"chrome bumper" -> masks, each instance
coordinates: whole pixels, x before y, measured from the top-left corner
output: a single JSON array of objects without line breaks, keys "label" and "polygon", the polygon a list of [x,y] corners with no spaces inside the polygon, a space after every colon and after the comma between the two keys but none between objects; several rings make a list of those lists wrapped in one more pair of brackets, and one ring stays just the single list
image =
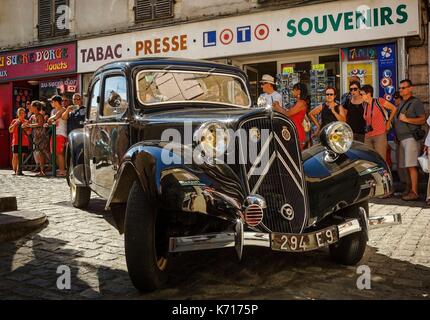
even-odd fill
[{"label": "chrome bumper", "polygon": [[[243,246],[257,246],[270,248],[271,246],[270,233],[247,232],[243,232],[243,226],[240,221],[237,222],[241,227],[236,227],[237,232],[231,232],[208,234],[186,237],[171,237],[169,241],[169,252],[175,253],[182,252],[216,249],[235,247],[237,251],[239,258],[241,258]],[[401,218],[400,214],[392,214],[384,216],[370,217],[368,220],[368,228],[371,229],[383,226],[396,225],[401,223]],[[337,225],[339,233],[339,239],[362,230],[362,228],[358,219],[351,219],[341,224]],[[242,231],[242,235],[237,233]]]}]

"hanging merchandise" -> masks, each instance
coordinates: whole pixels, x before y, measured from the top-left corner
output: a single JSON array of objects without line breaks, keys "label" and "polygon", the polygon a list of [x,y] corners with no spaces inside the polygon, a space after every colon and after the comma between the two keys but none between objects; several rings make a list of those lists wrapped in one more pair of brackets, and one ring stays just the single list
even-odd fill
[{"label": "hanging merchandise", "polygon": [[282,96],[283,106],[284,108],[288,108],[295,104],[296,100],[293,96],[292,92],[294,84],[299,83],[300,81],[300,74],[295,72],[294,73],[294,68],[290,67],[291,68],[283,68],[283,72],[277,75],[277,86],[278,92],[280,92]]}]

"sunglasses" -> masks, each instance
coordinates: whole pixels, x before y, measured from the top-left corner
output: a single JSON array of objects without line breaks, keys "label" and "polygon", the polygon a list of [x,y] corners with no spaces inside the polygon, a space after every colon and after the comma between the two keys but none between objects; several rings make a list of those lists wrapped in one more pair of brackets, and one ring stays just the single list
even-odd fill
[{"label": "sunglasses", "polygon": [[326,96],[334,96],[334,94],[332,93],[326,93]]},{"label": "sunglasses", "polygon": [[350,92],[352,92],[355,91],[353,92],[358,91],[358,88],[356,87],[352,87],[351,89],[350,87]]},{"label": "sunglasses", "polygon": [[407,87],[399,87],[400,90],[404,90],[408,88],[410,88],[410,86],[405,86]]}]

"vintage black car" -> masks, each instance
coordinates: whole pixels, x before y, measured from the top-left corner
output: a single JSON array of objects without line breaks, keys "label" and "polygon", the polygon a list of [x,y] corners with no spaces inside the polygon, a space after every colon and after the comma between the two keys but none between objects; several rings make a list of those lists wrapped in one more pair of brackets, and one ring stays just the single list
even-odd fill
[{"label": "vintage black car", "polygon": [[389,167],[377,153],[358,142],[353,142],[351,129],[345,123],[335,122],[324,128],[320,136],[321,143],[303,152],[299,149],[296,130],[292,121],[267,106],[258,107],[252,103],[246,75],[237,67],[204,61],[158,58],[111,63],[99,68],[89,84],[86,126],[70,133],[66,156],[72,204],[82,209],[89,205],[91,190],[108,201],[105,207],[113,212],[118,229],[125,234],[125,250],[128,269],[133,284],[140,290],[154,290],[166,281],[169,257],[178,252],[234,247],[240,260],[244,246],[261,246],[273,250],[289,252],[302,252],[328,247],[333,260],[342,264],[356,264],[364,255],[370,226],[400,223],[399,215],[369,217],[368,200],[392,192],[392,179]]}]

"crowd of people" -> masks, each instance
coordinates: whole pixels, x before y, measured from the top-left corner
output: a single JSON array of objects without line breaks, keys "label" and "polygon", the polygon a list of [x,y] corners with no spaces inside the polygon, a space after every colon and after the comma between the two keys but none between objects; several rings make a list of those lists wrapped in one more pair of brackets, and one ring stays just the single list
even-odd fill
[{"label": "crowd of people", "polygon": [[[54,95],[49,101],[50,106],[43,102],[37,100],[27,103],[26,108],[18,108],[16,117],[11,123],[9,127],[9,131],[12,136],[12,167],[15,175],[20,174],[19,161],[19,152],[20,150],[24,160],[31,151],[34,159],[35,167],[33,171],[37,173],[37,176],[46,176],[46,168],[52,153],[55,152],[56,165],[58,169],[56,173],[57,177],[65,177],[67,173],[65,169],[65,150],[68,133],[77,128],[83,127],[85,116],[85,108],[82,103],[82,96],[77,93],[73,95],[73,102],[71,105],[67,96]],[[53,131],[49,130],[50,126],[55,126],[55,150],[53,150],[54,142],[52,133]],[[21,138],[21,151],[19,148],[19,131],[20,127],[22,131]],[[49,107],[52,109],[49,113]]]},{"label": "crowd of people", "polygon": [[[425,136],[425,131],[421,127],[426,123],[424,107],[421,101],[415,97],[413,84],[410,79],[405,79],[400,82],[399,90],[394,97],[394,104],[382,98],[374,98],[374,88],[370,85],[361,85],[359,77],[352,77],[349,82],[349,92],[345,93],[338,102],[336,88],[330,87],[325,88],[325,102],[309,111],[309,105],[307,95],[307,87],[302,83],[298,83],[293,86],[292,94],[296,100],[295,104],[288,108],[283,107],[281,94],[277,93],[275,78],[266,74],[260,81],[263,92],[262,96],[265,100],[274,110],[287,116],[293,121],[297,129],[299,142],[302,150],[309,146],[313,138],[306,135],[306,127],[307,117],[313,122],[316,128],[313,135],[317,137],[323,127],[335,121],[342,121],[347,123],[351,128],[354,134],[354,140],[364,143],[377,152],[384,160],[389,161],[387,134],[393,129],[397,148],[397,160],[399,176],[406,186],[402,196],[403,201],[418,200],[418,158],[422,150],[422,141]],[[430,146],[430,133],[424,142],[424,151],[428,150]],[[426,201],[430,206],[430,179],[429,181]],[[426,121],[430,127],[430,116]]]}]

